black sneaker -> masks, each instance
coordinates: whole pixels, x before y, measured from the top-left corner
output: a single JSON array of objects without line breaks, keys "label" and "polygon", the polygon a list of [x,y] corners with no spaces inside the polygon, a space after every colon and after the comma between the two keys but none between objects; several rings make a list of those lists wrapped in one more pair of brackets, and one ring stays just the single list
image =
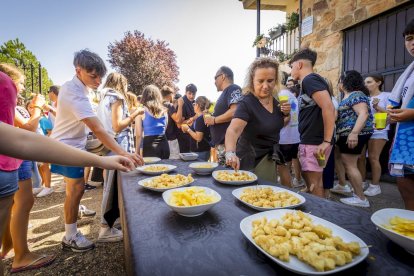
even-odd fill
[{"label": "black sneaker", "polygon": [[91,190],[96,189],[96,186],[91,185],[87,183],[85,183],[85,190],[87,191]]},{"label": "black sneaker", "polygon": [[91,250],[95,248],[95,244],[87,239],[79,230],[76,235],[69,240],[66,239],[66,236],[63,237],[62,242],[62,249],[65,250],[70,250],[74,252],[83,252]]}]

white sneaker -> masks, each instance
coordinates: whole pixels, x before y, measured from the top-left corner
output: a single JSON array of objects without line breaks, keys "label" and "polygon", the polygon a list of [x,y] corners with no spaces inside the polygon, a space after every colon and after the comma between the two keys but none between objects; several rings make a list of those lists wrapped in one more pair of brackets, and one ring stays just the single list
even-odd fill
[{"label": "white sneaker", "polygon": [[112,228],[106,227],[101,227],[97,241],[98,242],[115,242],[122,241],[123,237],[123,232],[113,227]]},{"label": "white sneaker", "polygon": [[341,194],[346,195],[352,192],[351,187],[350,189],[349,185],[344,185],[346,186],[341,185],[338,183],[339,184],[335,184],[333,188],[330,189],[331,192]]},{"label": "white sneaker", "polygon": [[368,200],[367,199],[363,200],[358,197],[359,196],[353,195],[353,197],[345,198],[341,198],[340,201],[345,204],[360,207],[370,207],[370,204]]},{"label": "white sneaker", "polygon": [[66,192],[66,183],[62,181],[61,185],[59,186],[55,189],[54,190],[54,191],[59,193]]},{"label": "white sneaker", "polygon": [[69,240],[67,240],[65,236],[63,237],[62,242],[62,249],[67,250],[71,250],[75,252],[84,252],[95,248],[95,244],[87,239],[79,230],[75,236],[74,236]]},{"label": "white sneaker", "polygon": [[294,178],[292,182],[292,187],[295,188],[301,187],[305,184],[303,180],[300,180],[300,181],[295,178]]},{"label": "white sneaker", "polygon": [[367,196],[375,196],[381,194],[381,190],[380,185],[376,185],[370,184],[368,188],[364,191],[364,194]]},{"label": "white sneaker", "polygon": [[51,188],[44,187],[46,188],[42,188],[44,189],[39,193],[37,195],[38,198],[47,196],[48,195],[49,195],[55,191]]},{"label": "white sneaker", "polygon": [[78,213],[78,217],[80,218],[85,217],[92,217],[96,215],[96,211],[88,209],[85,205],[79,205]]},{"label": "white sneaker", "polygon": [[118,229],[118,230],[122,228],[121,222],[120,218],[117,218],[114,223],[113,227]]},{"label": "white sneaker", "polygon": [[33,193],[33,195],[36,195],[40,193],[43,189],[43,187],[38,187],[40,188],[34,188],[32,189]]}]

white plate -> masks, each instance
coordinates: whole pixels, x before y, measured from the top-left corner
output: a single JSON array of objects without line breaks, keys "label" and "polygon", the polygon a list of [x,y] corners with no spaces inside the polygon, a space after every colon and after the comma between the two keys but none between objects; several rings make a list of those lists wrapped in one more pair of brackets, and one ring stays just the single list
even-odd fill
[{"label": "white plate", "polygon": [[[252,208],[260,211],[264,211],[280,209],[293,208],[297,207],[305,203],[306,199],[302,196],[296,193],[286,189],[278,187],[267,185],[253,185],[255,186],[250,186],[237,189],[233,190],[232,193],[237,199],[246,205]],[[283,207],[271,207],[273,208],[265,207],[259,207],[246,202],[241,199],[240,198],[243,193],[244,190],[249,188],[270,188],[275,192],[286,192],[298,198],[300,201],[299,203],[294,205]]]},{"label": "white plate", "polygon": [[296,256],[290,255],[290,260],[287,262],[282,261],[270,255],[259,246],[255,242],[251,236],[253,227],[252,226],[252,222],[265,216],[269,220],[282,218],[286,213],[297,212],[294,210],[280,209],[282,210],[275,210],[258,213],[245,218],[241,221],[240,226],[241,231],[246,237],[253,244],[262,252],[272,260],[288,270],[301,274],[310,275],[323,275],[332,274],[349,268],[361,262],[368,256],[369,250],[365,242],[355,235],[348,231],[330,222],[310,214],[306,214],[312,218],[312,222],[330,228],[332,231],[333,236],[338,236],[342,238],[344,242],[358,242],[362,248],[360,255],[354,257],[352,261],[346,265],[337,267],[331,271],[319,272],[309,265],[299,260]]},{"label": "white plate", "polygon": [[209,195],[213,195],[217,200],[211,203],[193,206],[187,206],[189,207],[171,205],[169,204],[171,196],[171,193],[175,191],[181,191],[189,188],[179,188],[170,190],[163,193],[163,198],[166,204],[173,210],[179,214],[183,216],[190,217],[200,216],[201,215],[216,204],[221,201],[221,196],[215,191],[207,187],[198,186],[194,186],[192,187],[200,188],[204,189],[206,194]]},{"label": "white plate", "polygon": [[[176,166],[167,164],[158,164],[154,165],[146,165],[139,167],[135,168],[139,171],[144,174],[151,175],[158,175],[172,171],[177,168]],[[143,169],[150,167],[153,166],[164,166],[168,168],[166,170],[154,172],[150,171],[146,171]]]},{"label": "white plate", "polygon": [[156,176],[148,178],[139,181],[138,184],[143,187],[150,190],[158,192],[164,192],[168,190],[184,187],[189,186],[192,182],[193,184],[194,180],[186,184],[174,187],[168,188],[158,188],[145,186],[144,184],[149,181],[160,176]]},{"label": "white plate", "polygon": [[[212,162],[196,162],[189,164],[189,168],[191,168],[196,173],[202,175],[207,175],[211,174],[214,169],[218,167],[218,163]],[[196,167],[201,165],[211,165],[211,168],[197,168],[199,167]]]},{"label": "white plate", "polygon": [[157,157],[143,157],[144,163],[147,164],[153,164],[159,162],[161,159]]},{"label": "white plate", "polygon": [[414,238],[411,238],[398,233],[390,229],[385,228],[384,225],[390,225],[389,220],[396,216],[407,219],[414,220],[414,211],[392,208],[382,209],[377,211],[371,216],[371,220],[382,233],[390,239],[405,249],[410,253],[414,255]]},{"label": "white plate", "polygon": [[179,153],[180,158],[185,161],[192,161],[197,159],[198,158],[198,154],[196,153]]},{"label": "white plate", "polygon": [[257,181],[257,176],[253,173],[248,171],[240,170],[237,172],[244,172],[255,178],[253,180],[241,181],[229,181],[221,180],[217,179],[218,173],[224,171],[231,173],[236,172],[233,170],[217,170],[212,173],[213,178],[217,181],[224,184],[235,185],[240,185],[249,184],[254,182]]}]

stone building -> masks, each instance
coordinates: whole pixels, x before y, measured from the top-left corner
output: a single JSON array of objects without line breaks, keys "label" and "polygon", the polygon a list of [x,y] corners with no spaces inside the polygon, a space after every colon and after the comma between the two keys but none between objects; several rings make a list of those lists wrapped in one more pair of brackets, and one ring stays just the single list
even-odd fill
[{"label": "stone building", "polygon": [[[286,11],[287,15],[294,11],[298,11],[301,17],[302,22],[308,19],[314,19],[310,34],[303,33],[300,39],[301,46],[308,46],[318,52],[318,59],[314,70],[336,83],[341,71],[355,69],[363,74],[376,72],[383,74],[385,78],[385,90],[390,91],[399,76],[413,59],[405,52],[402,32],[407,22],[414,17],[414,2],[407,0],[280,0],[261,0],[261,8]],[[256,9],[256,0],[240,0],[245,9]]]}]

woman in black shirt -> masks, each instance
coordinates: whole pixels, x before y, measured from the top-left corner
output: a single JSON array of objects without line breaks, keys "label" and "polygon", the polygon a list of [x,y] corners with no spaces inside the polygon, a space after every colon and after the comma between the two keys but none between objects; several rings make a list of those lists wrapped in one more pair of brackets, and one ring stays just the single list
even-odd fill
[{"label": "woman in black shirt", "polygon": [[199,155],[199,158],[205,161],[208,161],[210,157],[210,149],[211,151],[210,140],[211,140],[209,127],[204,123],[203,115],[208,110],[210,106],[210,102],[207,98],[203,96],[199,96],[196,100],[194,104],[195,116],[196,118],[194,122],[191,127],[186,124],[181,124],[182,131],[189,134],[192,139],[190,143],[190,151],[195,152]]},{"label": "woman in black shirt", "polygon": [[254,169],[261,159],[267,155],[272,156],[274,148],[278,144],[280,131],[284,125],[284,117],[290,115],[290,103],[285,103],[281,104],[274,98],[279,81],[278,62],[274,59],[265,57],[256,59],[250,66],[247,78],[247,84],[243,91],[244,98],[239,102],[236,111],[229,127],[227,130],[225,139],[226,157],[226,163],[235,169],[239,169],[250,170]]}]

